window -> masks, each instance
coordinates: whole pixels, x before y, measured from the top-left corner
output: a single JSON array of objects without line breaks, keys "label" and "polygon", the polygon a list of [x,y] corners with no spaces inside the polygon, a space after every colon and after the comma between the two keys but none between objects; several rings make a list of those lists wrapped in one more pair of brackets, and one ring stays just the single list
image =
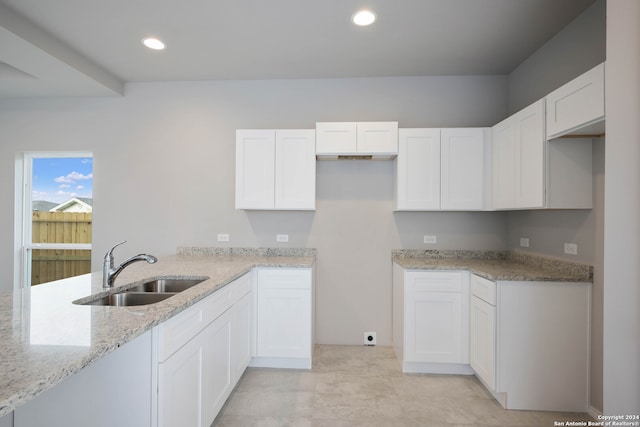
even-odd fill
[{"label": "window", "polygon": [[14,279],[16,287],[26,287],[91,272],[92,211],[93,207],[92,187],[93,177],[93,160],[91,152],[28,152],[19,154],[16,160],[16,180],[18,184],[16,194],[15,270]]}]

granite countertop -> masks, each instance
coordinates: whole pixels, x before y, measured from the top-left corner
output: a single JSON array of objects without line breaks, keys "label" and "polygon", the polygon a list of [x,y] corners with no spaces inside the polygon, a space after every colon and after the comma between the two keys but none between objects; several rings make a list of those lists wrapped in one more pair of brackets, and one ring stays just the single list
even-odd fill
[{"label": "granite countertop", "polygon": [[315,262],[315,249],[286,250],[264,249],[244,249],[178,248],[178,255],[159,258],[157,264],[136,263],[126,268],[117,278],[112,293],[151,279],[162,277],[196,277],[209,279],[170,298],[152,305],[125,307],[93,306],[72,304],[76,300],[107,293],[102,288],[102,273],[94,273],[40,285],[18,292],[0,293],[0,413],[1,417],[114,350],[209,295],[255,267],[296,268],[311,268]]},{"label": "granite countertop", "polygon": [[411,250],[398,250],[392,252],[392,260],[404,269],[415,270],[466,270],[492,281],[534,281],[557,282],[593,282],[593,268],[589,265],[520,252],[492,251],[433,251]]}]

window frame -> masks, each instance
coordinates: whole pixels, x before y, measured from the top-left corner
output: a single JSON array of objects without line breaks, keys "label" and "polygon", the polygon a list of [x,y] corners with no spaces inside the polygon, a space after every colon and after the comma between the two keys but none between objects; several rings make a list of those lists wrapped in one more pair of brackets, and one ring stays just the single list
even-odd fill
[{"label": "window frame", "polygon": [[14,219],[14,290],[28,289],[31,285],[31,251],[35,249],[55,249],[92,250],[92,244],[44,243],[33,243],[32,239],[33,181],[33,158],[89,158],[94,159],[93,153],[89,151],[23,151],[16,154],[15,180],[15,195],[14,204],[15,208]]}]

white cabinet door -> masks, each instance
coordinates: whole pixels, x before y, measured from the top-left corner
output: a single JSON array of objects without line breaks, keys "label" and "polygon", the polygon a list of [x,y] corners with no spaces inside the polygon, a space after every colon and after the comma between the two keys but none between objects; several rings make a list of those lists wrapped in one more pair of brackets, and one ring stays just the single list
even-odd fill
[{"label": "white cabinet door", "polygon": [[[286,363],[281,366],[279,360],[288,359],[293,363],[290,367],[301,367],[310,368],[312,348],[312,283],[311,270],[307,269],[259,269],[257,281],[256,344],[256,358],[252,362],[252,366],[269,366],[270,362],[272,367],[286,367]],[[299,359],[300,364],[294,360]]]},{"label": "white cabinet door", "polygon": [[[232,369],[231,336],[232,310],[228,310],[203,331],[204,349],[203,371],[201,380],[203,391],[203,426],[210,426],[213,421],[229,396],[234,386]],[[184,423],[180,425],[189,425]]]},{"label": "white cabinet door", "polygon": [[374,153],[380,155],[394,155],[398,153],[398,122],[357,122],[357,151],[360,153]]},{"label": "white cabinet door", "polygon": [[311,210],[315,209],[315,180],[316,176],[315,141],[315,134],[313,130],[304,129],[304,130],[276,130],[275,153],[275,200],[274,205],[275,209]]},{"label": "white cabinet door", "polygon": [[493,209],[506,209],[515,207],[515,180],[516,174],[515,151],[515,130],[513,118],[509,118],[492,127],[492,205]]},{"label": "white cabinet door", "polygon": [[516,114],[516,184],[515,207],[520,208],[537,208],[545,206],[545,146],[544,123],[544,101],[540,100]]},{"label": "white cabinet door", "polygon": [[604,85],[604,63],[603,63],[569,82],[546,96],[546,133],[547,139],[557,138],[564,135],[591,134],[602,132],[603,126],[598,127],[596,131],[592,125],[603,121],[605,116],[604,105],[605,90]]},{"label": "white cabinet door", "polygon": [[479,128],[458,128],[454,129],[441,129],[440,155],[441,171],[440,183],[441,193],[440,208],[450,210],[480,210],[484,208],[485,178],[485,129]]},{"label": "white cabinet door", "polygon": [[275,130],[236,130],[236,209],[273,209],[275,193]]},{"label": "white cabinet door", "polygon": [[398,131],[399,137],[399,144],[398,155],[396,159],[396,210],[435,210],[440,208],[440,129],[401,129]]},{"label": "white cabinet door", "polygon": [[251,357],[251,333],[252,307],[252,301],[253,297],[252,293],[248,293],[234,305],[233,309],[232,330],[232,361],[233,383],[236,384],[249,364]]},{"label": "white cabinet door", "polygon": [[316,125],[316,152],[318,155],[329,154],[352,154],[357,152],[357,143],[356,128],[357,126],[355,122],[318,122]]},{"label": "white cabinet door", "polygon": [[236,130],[236,209],[278,210],[315,210],[315,132],[311,130]]},{"label": "white cabinet door", "polygon": [[493,209],[540,208],[545,206],[545,149],[544,126],[544,101],[540,100],[503,121],[492,128],[493,181],[492,185]]},{"label": "white cabinet door", "polygon": [[468,291],[465,292],[463,273],[459,272],[407,272],[405,276],[405,297],[404,301],[405,325],[404,362],[468,363],[468,302]]},{"label": "white cabinet door", "polygon": [[202,387],[203,373],[204,346],[202,337],[197,335],[168,359],[158,365],[158,425],[169,427],[184,425],[195,426],[203,426],[202,413],[203,391]]},{"label": "white cabinet door", "polygon": [[496,307],[491,305],[474,295],[472,295],[470,305],[470,363],[472,368],[488,387],[495,391],[496,388]]}]

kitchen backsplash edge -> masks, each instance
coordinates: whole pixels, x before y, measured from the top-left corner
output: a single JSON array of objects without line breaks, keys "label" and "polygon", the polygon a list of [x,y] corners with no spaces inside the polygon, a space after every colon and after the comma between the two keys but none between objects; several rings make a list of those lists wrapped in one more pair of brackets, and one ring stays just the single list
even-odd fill
[{"label": "kitchen backsplash edge", "polygon": [[231,255],[242,256],[265,256],[302,257],[315,257],[317,252],[316,248],[278,248],[226,247],[205,247],[177,246],[177,255],[206,255],[227,256]]}]

